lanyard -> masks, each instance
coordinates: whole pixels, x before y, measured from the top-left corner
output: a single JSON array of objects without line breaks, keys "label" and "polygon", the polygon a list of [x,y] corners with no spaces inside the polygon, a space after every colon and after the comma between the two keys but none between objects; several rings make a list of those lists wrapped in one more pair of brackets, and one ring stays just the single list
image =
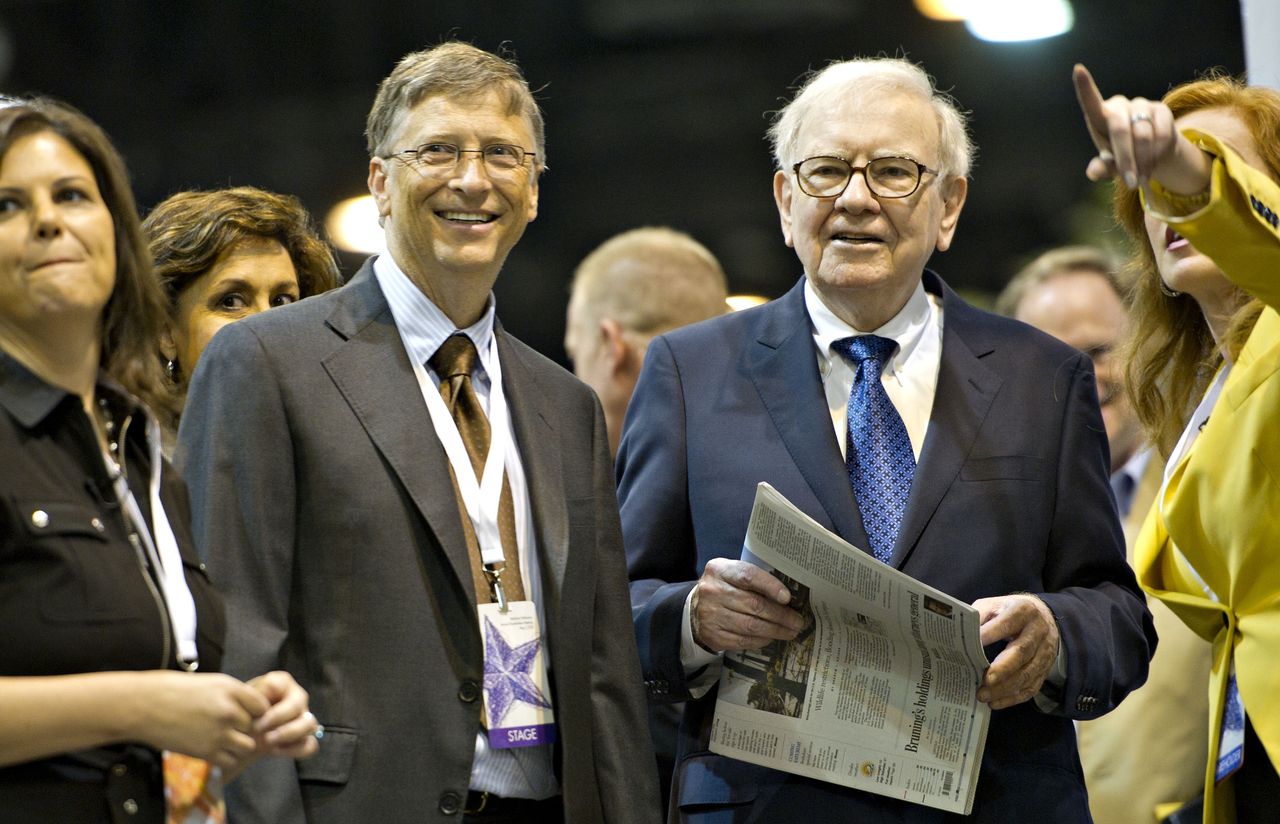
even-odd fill
[{"label": "lanyard", "polygon": [[509,412],[505,403],[500,365],[496,349],[496,338],[490,337],[488,362],[485,367],[490,379],[489,407],[490,443],[482,477],[478,482],[471,461],[454,421],[438,389],[421,363],[414,362],[412,366],[431,417],[434,429],[452,465],[464,506],[473,526],[481,552],[481,560],[486,565],[503,563],[504,557],[498,522],[498,513],[506,455],[510,441]]},{"label": "lanyard", "polygon": [[198,667],[198,651],[196,641],[197,618],[194,599],[186,581],[180,550],[160,498],[160,481],[162,456],[159,424],[148,415],[146,421],[151,458],[151,476],[149,480],[149,496],[153,523],[149,526],[118,464],[109,456],[105,455],[117,496],[125,510],[156,574],[178,647],[178,659],[183,668],[194,672]]}]

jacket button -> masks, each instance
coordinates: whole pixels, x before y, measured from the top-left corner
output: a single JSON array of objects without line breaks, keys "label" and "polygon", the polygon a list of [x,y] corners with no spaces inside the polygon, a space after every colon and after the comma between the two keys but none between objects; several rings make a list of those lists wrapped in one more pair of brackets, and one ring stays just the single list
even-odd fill
[{"label": "jacket button", "polygon": [[35,510],[31,516],[31,522],[36,528],[41,529],[47,527],[49,520],[49,515],[44,510]]},{"label": "jacket button", "polygon": [[116,764],[112,766],[112,774],[117,777],[123,777],[127,772],[127,766],[123,764]]},{"label": "jacket button", "polygon": [[457,695],[460,700],[465,703],[473,703],[480,697],[480,691],[476,682],[469,679],[461,682]]},{"label": "jacket button", "polygon": [[90,524],[95,531],[102,533],[105,531],[105,526],[102,520],[97,517],[93,517],[90,522]]},{"label": "jacket button", "polygon": [[125,800],[122,805],[125,812],[129,815],[136,815],[139,810],[139,806],[134,799],[130,798]]},{"label": "jacket button", "polygon": [[446,815],[454,815],[458,813],[461,808],[461,797],[456,792],[448,791],[441,795],[439,803],[439,808],[440,812]]}]

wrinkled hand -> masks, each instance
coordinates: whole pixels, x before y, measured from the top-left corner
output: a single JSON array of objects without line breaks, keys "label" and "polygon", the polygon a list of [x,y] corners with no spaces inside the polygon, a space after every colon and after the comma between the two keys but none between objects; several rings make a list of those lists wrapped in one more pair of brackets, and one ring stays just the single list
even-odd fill
[{"label": "wrinkled hand", "polygon": [[1209,184],[1211,165],[1209,158],[1177,130],[1169,107],[1158,101],[1116,95],[1104,101],[1090,73],[1083,65],[1077,64],[1073,71],[1073,80],[1078,101],[1091,137],[1100,154],[1087,165],[1086,176],[1095,181],[1121,175],[1127,187],[1134,189],[1153,178],[1168,190],[1176,194],[1191,195],[1204,191]]},{"label": "wrinkled hand", "polygon": [[758,649],[775,640],[792,640],[804,628],[804,618],[795,610],[787,606],[791,598],[788,589],[771,574],[747,562],[719,558],[709,561],[693,592],[691,603],[691,623],[694,639],[703,647],[713,651],[734,651]]},{"label": "wrinkled hand", "polygon": [[1042,600],[1030,594],[1017,594],[1000,597],[979,599],[972,604],[979,611],[981,644],[986,646],[1001,640],[1009,642],[990,665],[979,688],[977,697],[993,709],[1002,709],[1027,701],[1039,692],[1056,659],[1059,643],[1059,631],[1053,614]]},{"label": "wrinkled hand", "polygon": [[248,681],[249,686],[257,690],[271,705],[253,724],[253,733],[258,745],[257,754],[282,756],[293,758],[305,758],[315,754],[318,748],[318,742],[314,735],[318,727],[317,719],[309,710],[309,695],[288,672],[273,671]]},{"label": "wrinkled hand", "polygon": [[257,690],[230,676],[222,674],[156,671],[137,694],[142,718],[138,739],[158,749],[170,750],[205,759],[229,772],[236,772],[258,749],[253,734],[253,721],[268,711],[270,701]]}]

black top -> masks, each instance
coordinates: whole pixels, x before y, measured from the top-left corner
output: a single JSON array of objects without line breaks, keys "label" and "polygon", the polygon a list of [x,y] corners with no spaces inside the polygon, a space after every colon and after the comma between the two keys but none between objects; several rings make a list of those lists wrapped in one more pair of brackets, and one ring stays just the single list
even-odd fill
[{"label": "black top", "polygon": [[[118,503],[89,418],[79,397],[48,384],[0,351],[0,628],[0,676],[69,674],[102,671],[177,668],[176,645],[159,585],[138,547],[133,524]],[[1,820],[138,821],[160,800],[156,754],[138,746],[116,746],[0,769],[0,816]],[[161,462],[160,498],[178,544],[196,609],[200,671],[216,671],[220,665],[225,624],[222,605],[194,548],[186,489],[166,462]],[[121,442],[117,452],[130,487],[149,525],[152,464],[145,409],[102,375],[94,393],[104,401]],[[121,788],[121,780],[140,780],[145,783]]]}]

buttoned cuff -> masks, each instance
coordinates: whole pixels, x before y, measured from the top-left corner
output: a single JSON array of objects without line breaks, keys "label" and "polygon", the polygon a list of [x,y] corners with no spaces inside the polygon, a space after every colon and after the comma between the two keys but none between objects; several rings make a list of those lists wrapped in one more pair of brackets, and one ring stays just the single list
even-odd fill
[{"label": "buttoned cuff", "polygon": [[688,689],[692,699],[702,698],[718,680],[721,668],[721,654],[708,651],[699,645],[693,638],[691,618],[691,604],[693,595],[696,590],[696,585],[686,598],[682,614],[680,660],[685,672]]}]

